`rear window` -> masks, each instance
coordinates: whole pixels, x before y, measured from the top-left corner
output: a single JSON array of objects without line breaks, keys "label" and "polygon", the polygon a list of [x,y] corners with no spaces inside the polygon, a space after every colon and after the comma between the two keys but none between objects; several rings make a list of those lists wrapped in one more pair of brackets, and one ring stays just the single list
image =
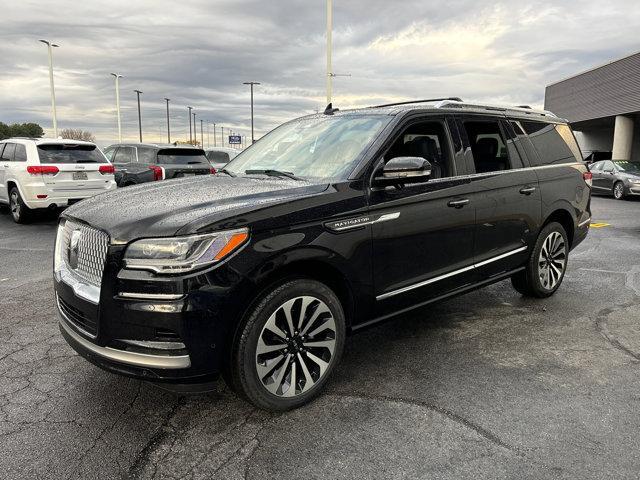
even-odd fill
[{"label": "rear window", "polygon": [[207,153],[207,157],[211,162],[216,163],[228,163],[230,160],[229,154],[225,152],[217,151],[211,151]]},{"label": "rear window", "polygon": [[157,160],[157,164],[168,164],[183,165],[204,163],[207,164],[209,163],[203,150],[193,149],[184,149],[172,148],[170,149],[163,149],[158,151]]},{"label": "rear window", "polygon": [[38,151],[40,163],[47,164],[66,164],[89,163],[109,163],[106,158],[95,145],[59,144],[46,144],[38,146]]},{"label": "rear window", "polygon": [[540,159],[531,159],[532,162],[537,161],[539,165],[570,163],[582,160],[582,155],[571,130],[568,125],[558,124],[549,124],[540,122],[520,121],[521,124],[539,155]]}]

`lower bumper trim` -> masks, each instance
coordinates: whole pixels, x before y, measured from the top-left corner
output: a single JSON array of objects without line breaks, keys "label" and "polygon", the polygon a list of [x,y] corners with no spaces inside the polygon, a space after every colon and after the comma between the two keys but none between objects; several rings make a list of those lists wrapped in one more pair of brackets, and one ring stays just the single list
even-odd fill
[{"label": "lower bumper trim", "polygon": [[112,348],[99,346],[85,339],[75,332],[67,323],[65,319],[61,315],[60,325],[68,336],[82,348],[101,358],[122,364],[151,369],[185,369],[190,367],[191,363],[189,355],[172,356],[164,355],[152,355],[125,351]]}]

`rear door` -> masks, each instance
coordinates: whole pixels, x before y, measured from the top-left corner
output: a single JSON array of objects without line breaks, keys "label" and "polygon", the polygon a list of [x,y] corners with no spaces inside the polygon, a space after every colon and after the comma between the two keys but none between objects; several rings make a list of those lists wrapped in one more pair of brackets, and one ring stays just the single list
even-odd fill
[{"label": "rear door", "polygon": [[0,200],[7,202],[8,200],[8,193],[6,183],[6,172],[9,167],[9,162],[12,160],[8,157],[10,153],[8,148],[6,156],[5,158],[4,152],[6,143],[0,143]]},{"label": "rear door", "polygon": [[473,171],[470,177],[474,193],[471,200],[476,210],[476,221],[474,251],[474,260],[481,276],[487,278],[513,269],[523,264],[528,257],[528,248],[534,244],[541,213],[541,198],[537,176],[524,161],[514,141],[514,136],[503,118],[478,115],[463,115],[458,118],[458,125],[465,148],[469,149],[473,159],[471,167]]},{"label": "rear door", "polygon": [[602,171],[605,161],[601,161],[594,163],[590,166],[590,170],[592,174],[592,187],[595,193],[602,193],[603,185],[602,187],[604,171]]},{"label": "rear door", "polygon": [[613,185],[616,179],[615,172],[615,166],[613,162],[609,160],[605,160],[602,165],[602,168],[599,173],[597,180],[594,184],[597,188],[600,193],[613,192]]},{"label": "rear door", "polygon": [[88,190],[105,190],[112,176],[100,173],[99,168],[103,165],[108,165],[108,161],[96,145],[67,143],[53,143],[51,144],[39,144],[37,148],[40,164],[44,166],[55,166],[59,172],[55,175],[44,175],[43,179],[48,188],[60,195],[67,196],[72,196],[76,193],[84,192]]},{"label": "rear door", "polygon": [[211,173],[211,166],[203,150],[192,148],[181,148],[170,148],[160,149],[157,154],[157,165],[164,169],[164,178],[169,179],[209,174]]}]

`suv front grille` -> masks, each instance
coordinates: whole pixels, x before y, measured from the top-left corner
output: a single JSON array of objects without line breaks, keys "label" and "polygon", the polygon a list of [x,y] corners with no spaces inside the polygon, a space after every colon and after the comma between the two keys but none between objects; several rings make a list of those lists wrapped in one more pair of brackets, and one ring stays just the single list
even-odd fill
[{"label": "suv front grille", "polygon": [[97,336],[97,325],[96,321],[89,318],[85,313],[64,301],[59,297],[57,297],[58,302],[58,306],[60,310],[69,322],[70,322],[77,328],[93,337]]},{"label": "suv front grille", "polygon": [[[100,287],[109,240],[108,234],[86,225],[67,221],[64,228],[62,252],[63,257],[69,269],[84,281],[96,286]],[[75,242],[72,241],[75,235]]]}]

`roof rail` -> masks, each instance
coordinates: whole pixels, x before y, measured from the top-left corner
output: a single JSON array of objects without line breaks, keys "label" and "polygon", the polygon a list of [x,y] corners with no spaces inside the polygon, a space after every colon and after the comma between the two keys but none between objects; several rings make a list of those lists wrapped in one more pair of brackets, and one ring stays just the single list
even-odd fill
[{"label": "roof rail", "polygon": [[544,110],[534,110],[529,106],[521,106],[511,107],[505,106],[485,105],[479,104],[461,103],[457,101],[453,102],[445,100],[437,104],[434,108],[443,108],[448,107],[477,109],[504,112],[517,112],[521,114],[554,117],[558,118],[554,113]]},{"label": "roof rail", "polygon": [[417,100],[400,102],[386,104],[376,105],[367,108],[381,108],[385,107],[398,106],[412,104],[433,102],[446,101],[451,101],[462,102],[462,99],[458,97],[448,97],[444,98],[437,98]]}]

